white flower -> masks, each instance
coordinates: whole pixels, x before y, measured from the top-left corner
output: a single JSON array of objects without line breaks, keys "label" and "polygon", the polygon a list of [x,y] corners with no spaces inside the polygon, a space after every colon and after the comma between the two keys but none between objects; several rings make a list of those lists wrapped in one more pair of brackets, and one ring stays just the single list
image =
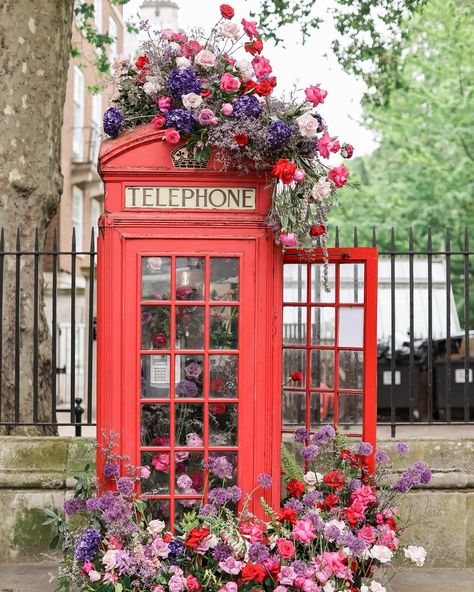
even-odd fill
[{"label": "white flower", "polygon": [[149,96],[153,96],[159,93],[159,86],[158,79],[155,77],[147,77],[147,82],[143,85],[143,89],[145,93]]},{"label": "white flower", "polygon": [[245,82],[253,78],[254,72],[251,64],[247,60],[243,59],[242,60],[238,60],[235,64],[236,69],[240,71],[242,81]]},{"label": "white flower", "polygon": [[193,109],[197,108],[201,105],[203,100],[201,96],[194,93],[190,93],[186,94],[181,96],[181,97],[184,107],[189,110],[189,109]]},{"label": "white flower", "polygon": [[320,473],[315,473],[312,471],[308,471],[304,476],[304,481],[308,486],[313,487],[319,483],[323,481],[323,475]]},{"label": "white flower", "polygon": [[425,549],[421,546],[410,545],[404,549],[404,554],[406,558],[411,560],[416,566],[421,567],[424,565],[427,553]]},{"label": "white flower", "polygon": [[210,534],[212,535],[208,535],[208,536],[206,539],[209,543],[210,548],[215,548],[219,542],[220,542],[218,538],[215,534]]},{"label": "white flower", "polygon": [[114,549],[115,550],[110,550],[105,553],[102,559],[102,563],[103,563],[106,571],[109,571],[115,568],[116,564],[116,556],[118,551]]},{"label": "white flower", "polygon": [[208,50],[203,49],[196,54],[195,59],[195,63],[203,67],[208,68],[213,67],[215,64],[216,58],[214,54]]},{"label": "white flower", "polygon": [[363,583],[360,589],[360,592],[370,592],[369,587],[364,584]]},{"label": "white flower", "polygon": [[388,547],[381,545],[374,545],[370,551],[370,557],[379,561],[383,564],[388,563],[392,560],[393,553]]},{"label": "white flower", "polygon": [[230,22],[226,22],[221,26],[220,33],[221,36],[230,38],[235,41],[239,38],[241,34],[241,30],[239,26],[235,23]]},{"label": "white flower", "polygon": [[317,119],[311,115],[312,114],[308,112],[296,118],[299,128],[299,130],[302,136],[310,138],[316,137],[319,124]]},{"label": "white flower", "polygon": [[166,525],[163,521],[157,520],[153,520],[149,522],[148,529],[147,529],[149,534],[154,537],[155,536],[159,534],[164,530]]},{"label": "white flower", "polygon": [[336,519],[332,519],[326,523],[326,526],[329,527],[333,526],[337,527],[340,533],[341,534],[345,534],[347,531],[346,525],[344,521],[340,521]]},{"label": "white flower", "polygon": [[312,195],[315,200],[321,201],[328,197],[332,193],[333,189],[331,183],[326,179],[321,178],[312,188]]},{"label": "white flower", "polygon": [[178,43],[174,42],[170,42],[168,45],[168,48],[172,54],[177,54],[181,51],[181,47]]},{"label": "white flower", "polygon": [[326,592],[335,592],[335,588],[334,584],[330,581],[328,581],[323,587],[323,591]]},{"label": "white flower", "polygon": [[121,54],[119,54],[115,56],[112,64],[112,68],[115,70],[120,70],[121,68],[127,64],[129,64],[130,58],[125,56]]},{"label": "white flower", "polygon": [[191,63],[189,59],[183,56],[181,56],[176,58],[176,66],[180,69],[184,69],[190,67]]},{"label": "white flower", "polygon": [[92,582],[96,582],[100,580],[101,578],[101,574],[98,572],[94,570],[90,570],[88,574],[89,577]]},{"label": "white flower", "polygon": [[370,584],[370,591],[373,592],[386,592],[386,588],[383,586],[378,582],[373,580]]}]

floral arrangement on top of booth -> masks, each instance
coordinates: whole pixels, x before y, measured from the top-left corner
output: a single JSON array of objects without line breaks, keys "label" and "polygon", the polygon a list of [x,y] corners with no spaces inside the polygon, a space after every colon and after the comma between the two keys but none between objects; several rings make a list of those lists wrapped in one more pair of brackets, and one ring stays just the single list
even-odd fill
[{"label": "floral arrangement on top of booth", "polygon": [[[331,426],[326,425],[312,436],[303,428],[296,431],[295,440],[300,444],[305,471],[284,446],[282,464],[287,483],[285,497],[279,510],[272,509],[262,500],[267,519],[262,521],[248,511],[249,498],[259,489],[272,487],[271,475],[260,475],[258,485],[243,502],[242,510],[237,515],[232,509],[243,495],[237,485],[226,486],[225,477],[220,486],[209,489],[207,503],[196,504],[186,512],[175,534],[168,532],[165,523],[148,516],[149,506],[135,495],[135,482],[149,475],[150,467],[129,468],[129,476],[120,476],[119,457],[114,455],[112,444],[107,447],[104,474],[111,489],[95,497],[88,480],[79,479],[75,497],[64,502],[67,516],[82,516],[81,527],[72,529],[50,510],[48,521],[58,527],[66,557],[60,569],[59,589],[110,592],[253,592],[262,591],[285,592],[386,592],[377,571],[389,567],[396,556],[402,556],[419,566],[424,564],[426,553],[422,547],[411,545],[402,547],[400,541],[403,527],[397,516],[396,503],[411,487],[429,482],[432,473],[424,463],[416,462],[395,480],[389,478],[389,456],[381,450],[375,454],[377,469],[374,475],[367,470],[368,459],[372,452],[372,445],[361,442],[352,451]],[[209,473],[220,472],[220,462],[206,466]],[[407,452],[406,444],[399,443],[398,452]]]},{"label": "floral arrangement on top of booth", "polygon": [[[141,46],[141,54],[134,63],[120,55],[114,61],[114,82],[117,87],[117,95],[113,105],[104,115],[104,132],[114,138],[123,130],[144,123],[153,122],[154,127],[163,132],[163,140],[174,145],[183,140],[197,161],[207,161],[214,147],[223,167],[247,170],[249,162],[259,171],[271,170],[271,176],[276,179],[268,224],[275,234],[277,243],[285,247],[312,248],[318,236],[322,247],[326,247],[327,227],[327,214],[337,199],[336,190],[346,185],[349,173],[345,165],[331,167],[321,161],[337,153],[347,159],[353,155],[353,147],[349,144],[342,144],[329,134],[325,121],[315,109],[325,101],[327,92],[317,85],[306,87],[304,101],[292,95],[287,99],[276,98],[273,94],[277,81],[269,60],[262,55],[263,43],[255,22],[242,19],[240,25],[232,21],[235,12],[231,6],[224,4],[220,7],[221,17],[207,38],[198,30],[190,36],[167,29],[159,32]],[[234,56],[240,48],[252,56],[251,61]],[[142,28],[148,30],[148,23],[142,23]]]}]

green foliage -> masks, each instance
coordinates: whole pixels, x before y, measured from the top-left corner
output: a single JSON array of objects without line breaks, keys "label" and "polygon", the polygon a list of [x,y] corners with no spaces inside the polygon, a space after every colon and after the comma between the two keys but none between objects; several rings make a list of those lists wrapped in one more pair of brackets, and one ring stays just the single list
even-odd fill
[{"label": "green foliage", "polygon": [[299,466],[295,457],[289,450],[285,444],[282,444],[281,451],[281,463],[282,471],[285,476],[285,478],[289,480],[294,479],[302,482],[304,474],[302,468]]}]

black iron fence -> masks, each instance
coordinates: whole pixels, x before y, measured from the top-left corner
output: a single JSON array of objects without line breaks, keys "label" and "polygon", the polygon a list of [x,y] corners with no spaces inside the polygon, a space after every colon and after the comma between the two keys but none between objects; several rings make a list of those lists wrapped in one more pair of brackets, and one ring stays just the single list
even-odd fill
[{"label": "black iron fence", "polygon": [[[468,230],[453,243],[448,230],[442,241],[428,230],[425,237],[415,236],[410,229],[403,245],[392,231],[379,242],[374,228],[369,237],[355,228],[350,241],[335,229],[333,246],[379,246],[378,403],[378,422],[390,425],[393,437],[398,424],[474,424],[474,299],[470,294],[474,265]],[[44,249],[40,250],[38,231],[31,245],[24,245],[18,232],[15,237],[7,237],[2,230],[0,239],[0,430],[20,427],[57,428],[74,425],[76,435],[80,435],[83,426],[95,426],[95,336],[96,306],[95,283],[96,249],[94,230],[91,231],[89,249],[77,251],[74,230],[69,248],[60,247],[57,230],[50,232]],[[286,325],[283,330],[290,335],[294,328]],[[354,277],[355,286],[364,279]]]}]

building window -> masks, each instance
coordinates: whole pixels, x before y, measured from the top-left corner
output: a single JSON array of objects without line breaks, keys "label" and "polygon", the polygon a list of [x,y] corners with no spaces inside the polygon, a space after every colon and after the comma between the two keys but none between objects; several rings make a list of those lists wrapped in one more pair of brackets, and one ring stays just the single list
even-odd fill
[{"label": "building window", "polygon": [[89,157],[91,162],[95,164],[97,163],[100,141],[102,106],[102,98],[100,94],[93,94],[92,97],[91,128],[90,137]]},{"label": "building window", "polygon": [[102,212],[102,206],[99,200],[95,199],[91,199],[91,219],[90,223],[94,228],[94,234],[95,240],[97,240],[98,232],[98,220]]},{"label": "building window", "polygon": [[117,26],[115,21],[113,17],[109,17],[109,35],[113,40],[110,45],[109,54],[109,61],[112,63],[117,54]]},{"label": "building window", "polygon": [[72,225],[75,230],[76,242],[76,250],[80,252],[83,248],[83,240],[84,226],[83,222],[84,208],[84,193],[78,186],[73,186],[72,205]]},{"label": "building window", "polygon": [[102,33],[102,19],[103,15],[102,8],[102,0],[94,0],[94,23],[98,33]]},{"label": "building window", "polygon": [[74,160],[82,160],[84,155],[84,113],[85,103],[84,80],[84,75],[78,66],[74,66],[74,82],[73,95],[74,111],[73,134],[73,156]]}]

